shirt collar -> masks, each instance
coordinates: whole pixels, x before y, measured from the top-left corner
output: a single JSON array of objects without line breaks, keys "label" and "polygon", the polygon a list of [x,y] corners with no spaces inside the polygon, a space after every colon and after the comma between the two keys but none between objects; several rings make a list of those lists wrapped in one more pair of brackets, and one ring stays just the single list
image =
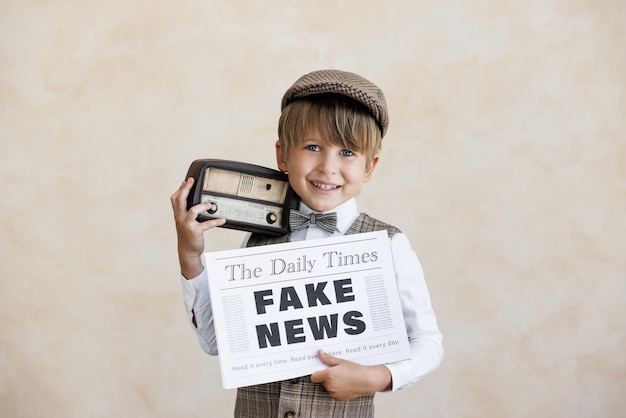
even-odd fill
[{"label": "shirt collar", "polygon": [[[358,212],[355,198],[352,198],[342,204],[331,210],[322,212],[323,213],[332,212],[336,212],[337,216],[337,225],[336,227],[339,232],[343,234],[351,225],[358,216],[359,214]],[[307,206],[302,202],[300,202],[299,210],[303,213],[308,215],[315,212]]]}]

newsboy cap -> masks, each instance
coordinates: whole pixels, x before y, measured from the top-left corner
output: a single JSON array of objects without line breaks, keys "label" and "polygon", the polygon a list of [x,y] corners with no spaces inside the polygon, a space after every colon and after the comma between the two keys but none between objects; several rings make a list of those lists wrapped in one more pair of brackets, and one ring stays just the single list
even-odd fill
[{"label": "newsboy cap", "polygon": [[328,69],[330,70],[320,70],[309,73],[299,78],[285,93],[282,99],[281,106],[281,112],[288,104],[295,99],[317,94],[326,93],[331,93],[340,94],[353,99],[367,107],[371,112],[380,127],[382,138],[388,129],[389,120],[387,106],[384,94],[377,86],[368,80],[356,74],[350,72]]}]

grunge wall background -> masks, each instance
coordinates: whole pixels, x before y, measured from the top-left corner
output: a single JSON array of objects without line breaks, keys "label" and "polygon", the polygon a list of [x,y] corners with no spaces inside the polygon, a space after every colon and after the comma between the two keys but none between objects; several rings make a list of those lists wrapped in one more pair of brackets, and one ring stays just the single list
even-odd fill
[{"label": "grunge wall background", "polygon": [[[422,262],[444,338],[446,356],[440,369],[408,390],[376,396],[378,416],[469,417],[614,417],[626,415],[623,389],[626,382],[626,121],[626,3],[617,1],[432,1],[341,2],[147,1],[8,1],[0,2],[0,411],[2,417],[199,417],[232,415],[234,392],[221,389],[218,360],[202,353],[186,321],[178,278],[174,230],[169,199],[194,158],[232,159],[275,167],[273,149],[281,95],[298,76],[318,68],[337,68],[359,73],[377,83],[387,95],[392,120],[377,173],[359,197],[360,209],[400,227],[410,238]],[[235,248],[243,235],[222,229],[207,236],[207,249]]]}]

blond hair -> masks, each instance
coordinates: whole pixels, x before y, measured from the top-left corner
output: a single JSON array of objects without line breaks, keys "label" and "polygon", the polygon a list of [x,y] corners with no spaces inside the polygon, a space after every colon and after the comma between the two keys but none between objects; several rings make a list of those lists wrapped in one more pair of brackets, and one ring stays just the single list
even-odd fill
[{"label": "blond hair", "polygon": [[326,142],[366,156],[366,168],[369,169],[373,159],[381,150],[381,130],[371,112],[362,104],[348,97],[337,94],[317,94],[294,100],[284,108],[279,119],[278,128],[278,136],[283,155],[287,158],[291,149],[302,141],[306,133],[311,129],[318,129],[322,139]]}]

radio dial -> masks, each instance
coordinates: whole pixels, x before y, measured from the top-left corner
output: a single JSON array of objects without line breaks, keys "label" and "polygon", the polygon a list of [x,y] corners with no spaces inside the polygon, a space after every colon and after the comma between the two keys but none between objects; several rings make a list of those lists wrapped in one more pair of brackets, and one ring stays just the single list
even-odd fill
[{"label": "radio dial", "polygon": [[271,212],[266,216],[266,219],[269,224],[274,224],[277,220],[277,216],[275,213]]},{"label": "radio dial", "polygon": [[208,210],[208,213],[213,214],[217,212],[218,208],[217,204],[213,202],[211,202],[211,206]]}]

